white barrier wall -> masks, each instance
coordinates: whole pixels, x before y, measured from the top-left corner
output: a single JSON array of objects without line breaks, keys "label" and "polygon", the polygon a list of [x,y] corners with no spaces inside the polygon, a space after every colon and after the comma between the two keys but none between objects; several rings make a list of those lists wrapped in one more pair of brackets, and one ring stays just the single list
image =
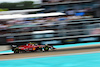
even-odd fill
[{"label": "white barrier wall", "polygon": [[10,48],[10,46],[6,45],[2,46],[0,46],[0,51],[3,51],[11,49]]}]

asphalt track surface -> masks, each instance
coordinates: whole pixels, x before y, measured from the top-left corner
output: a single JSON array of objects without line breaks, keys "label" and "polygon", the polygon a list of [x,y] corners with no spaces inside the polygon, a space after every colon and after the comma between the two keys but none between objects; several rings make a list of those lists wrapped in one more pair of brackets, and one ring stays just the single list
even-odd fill
[{"label": "asphalt track surface", "polygon": [[14,59],[28,58],[31,57],[35,58],[36,57],[40,57],[49,56],[58,55],[67,54],[65,55],[69,54],[82,53],[87,52],[91,52],[100,51],[100,45],[95,45],[91,46],[77,47],[69,48],[57,49],[53,51],[44,52],[40,51],[42,52],[33,52],[27,53],[13,54],[6,54],[0,55],[0,60]]}]

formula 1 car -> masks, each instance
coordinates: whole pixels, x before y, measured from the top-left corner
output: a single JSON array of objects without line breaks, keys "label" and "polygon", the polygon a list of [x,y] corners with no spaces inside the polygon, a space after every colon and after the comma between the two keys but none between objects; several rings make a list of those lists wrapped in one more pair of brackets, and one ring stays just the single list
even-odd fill
[{"label": "formula 1 car", "polygon": [[12,51],[14,51],[14,53],[21,53],[28,52],[41,51],[47,51],[56,49],[52,46],[50,46],[46,44],[47,45],[42,45],[30,44],[25,44],[27,45],[23,45],[16,47],[16,48],[12,46]]}]

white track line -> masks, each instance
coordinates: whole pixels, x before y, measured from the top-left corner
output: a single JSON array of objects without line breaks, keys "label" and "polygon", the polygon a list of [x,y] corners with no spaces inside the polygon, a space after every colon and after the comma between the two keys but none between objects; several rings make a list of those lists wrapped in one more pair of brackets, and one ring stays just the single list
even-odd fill
[{"label": "white track line", "polygon": [[66,54],[54,55],[43,56],[33,57],[21,58],[12,59],[8,59],[0,60],[1,61],[14,60],[15,60],[27,59],[40,58],[51,57],[62,56],[66,56],[75,55],[88,54],[96,53],[100,53],[100,51],[95,51],[93,52],[88,52],[78,53]]},{"label": "white track line", "polygon": [[0,55],[5,54],[11,54],[15,52],[8,52],[6,53],[0,53]]}]

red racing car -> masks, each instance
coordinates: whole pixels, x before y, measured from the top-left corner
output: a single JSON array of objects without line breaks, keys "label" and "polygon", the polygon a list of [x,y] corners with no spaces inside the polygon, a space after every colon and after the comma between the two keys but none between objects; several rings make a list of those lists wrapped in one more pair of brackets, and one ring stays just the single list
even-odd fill
[{"label": "red racing car", "polygon": [[22,45],[17,47],[13,47],[12,45],[12,51],[14,51],[14,53],[19,53],[28,52],[41,51],[47,51],[56,49],[52,46],[46,45],[48,44],[44,45],[40,45],[32,44],[28,43],[30,44]]}]

